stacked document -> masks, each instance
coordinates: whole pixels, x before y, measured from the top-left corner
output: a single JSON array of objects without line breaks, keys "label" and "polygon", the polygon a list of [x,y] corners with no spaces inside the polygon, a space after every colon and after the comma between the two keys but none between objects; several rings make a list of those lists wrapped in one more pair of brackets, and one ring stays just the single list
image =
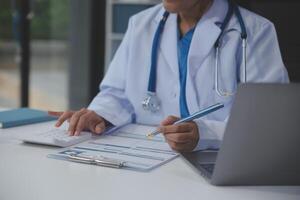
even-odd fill
[{"label": "stacked document", "polygon": [[48,155],[49,157],[59,159],[103,166],[116,167],[135,170],[148,171],[165,163],[178,156],[178,153],[174,152],[165,141],[163,135],[157,135],[149,140],[146,135],[154,130],[156,127],[134,124],[129,124],[109,134],[105,134],[101,136],[83,143],[61,150],[55,154]]},{"label": "stacked document", "polygon": [[44,111],[26,108],[18,108],[20,109],[15,109],[11,110],[3,111],[0,112],[0,128],[10,128],[12,127],[24,125],[36,123],[48,121],[55,120],[58,118],[48,115],[48,113]]}]

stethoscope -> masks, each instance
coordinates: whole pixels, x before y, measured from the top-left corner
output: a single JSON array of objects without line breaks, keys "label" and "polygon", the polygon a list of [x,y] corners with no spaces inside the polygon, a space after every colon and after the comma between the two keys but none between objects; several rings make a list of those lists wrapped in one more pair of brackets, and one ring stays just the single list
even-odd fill
[{"label": "stethoscope", "polygon": [[[215,50],[215,59],[214,80],[215,78],[214,84],[214,88],[217,94],[222,97],[226,97],[233,96],[236,92],[224,91],[219,87],[219,60],[221,41],[222,38],[225,33],[225,30],[229,23],[234,13],[238,20],[241,29],[242,49],[242,56],[243,76],[244,82],[247,82],[247,65],[246,60],[247,38],[247,33],[245,24],[239,9],[237,5],[229,0],[228,1],[228,11],[224,20],[220,27],[221,31],[220,35],[216,41],[214,46]],[[158,44],[159,46],[160,37],[163,31],[164,27],[169,15],[169,12],[165,11],[156,31],[154,37],[152,46],[151,59],[150,73],[149,77],[148,86],[147,96],[142,103],[144,110],[149,111],[153,113],[160,111],[160,101],[156,94],[156,80],[157,62]]]}]

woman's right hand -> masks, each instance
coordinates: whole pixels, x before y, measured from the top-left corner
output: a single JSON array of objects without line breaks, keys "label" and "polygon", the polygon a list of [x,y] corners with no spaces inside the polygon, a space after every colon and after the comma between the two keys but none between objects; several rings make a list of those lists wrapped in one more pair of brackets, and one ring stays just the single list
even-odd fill
[{"label": "woman's right hand", "polygon": [[48,111],[48,114],[54,116],[59,117],[57,122],[54,126],[59,127],[67,120],[69,123],[68,134],[72,136],[77,136],[82,132],[80,131],[86,130],[90,131],[96,134],[100,134],[105,131],[106,127],[108,123],[105,119],[98,115],[93,111],[89,110],[85,108],[80,109],[82,110],[76,111],[70,111],[60,112]]}]

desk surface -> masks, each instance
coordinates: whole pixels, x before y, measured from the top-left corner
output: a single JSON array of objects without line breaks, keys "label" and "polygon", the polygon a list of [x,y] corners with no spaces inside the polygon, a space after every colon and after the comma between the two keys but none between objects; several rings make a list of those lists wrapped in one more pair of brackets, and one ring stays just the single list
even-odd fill
[{"label": "desk surface", "polygon": [[166,199],[179,200],[186,199],[190,200],[203,198],[208,199],[228,199],[232,200],[237,199],[254,199],[287,200],[291,199],[300,200],[300,187],[218,187],[210,185],[202,177],[180,158],[174,160],[154,170],[147,173],[101,167],[68,162],[46,158],[48,154],[55,152],[57,148],[39,145],[25,144],[13,138],[20,134],[25,134],[29,131],[38,131],[52,128],[54,122],[37,124],[8,129],[0,129],[0,200],[40,200],[67,199],[78,200],[87,199],[91,200],[129,199],[147,200],[160,199]]}]

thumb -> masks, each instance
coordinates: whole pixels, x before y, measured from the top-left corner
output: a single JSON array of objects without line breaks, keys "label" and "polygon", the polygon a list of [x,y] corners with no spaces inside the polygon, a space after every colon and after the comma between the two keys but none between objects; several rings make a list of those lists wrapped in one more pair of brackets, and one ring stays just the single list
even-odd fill
[{"label": "thumb", "polygon": [[169,116],[163,120],[160,124],[162,126],[170,125],[174,123],[180,119],[181,118],[179,118],[175,116]]},{"label": "thumb", "polygon": [[63,112],[49,111],[48,110],[48,115],[55,116],[56,117],[60,117],[63,113]]},{"label": "thumb", "polygon": [[97,134],[101,134],[105,129],[105,124],[103,121],[99,123],[95,126],[95,133]]}]

